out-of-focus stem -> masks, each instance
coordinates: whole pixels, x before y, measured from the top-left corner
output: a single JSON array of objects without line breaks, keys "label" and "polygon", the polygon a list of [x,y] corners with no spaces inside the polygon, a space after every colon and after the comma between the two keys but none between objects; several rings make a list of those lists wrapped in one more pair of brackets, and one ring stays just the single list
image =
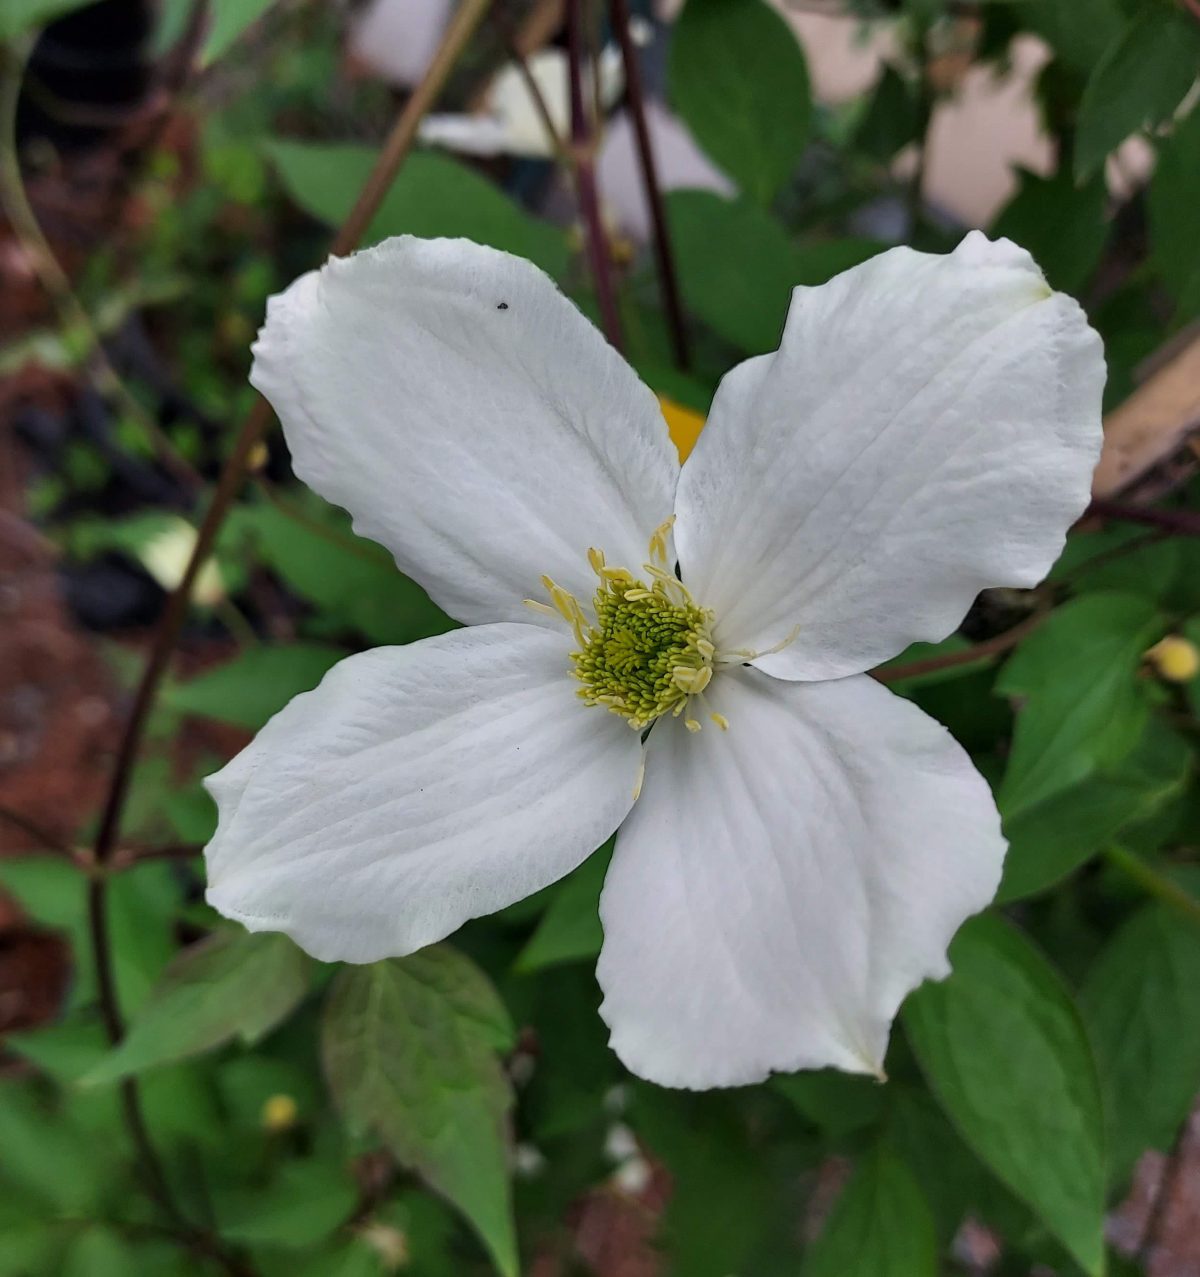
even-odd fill
[{"label": "out-of-focus stem", "polygon": [[630,15],[627,0],[611,0],[612,24],[622,52],[629,109],[633,124],[644,190],[651,215],[655,254],[676,365],[684,372],[689,368],[689,352],[674,258],[658,174],[646,117],[645,97],[640,67],[630,28]]},{"label": "out-of-focus stem", "polygon": [[603,328],[610,343],[618,350],[622,349],[622,337],[612,273],[612,260],[603,226],[595,178],[593,132],[585,106],[583,76],[584,20],[582,0],[567,0],[566,10],[572,159],[579,210],[583,222],[587,254],[596,290]]}]

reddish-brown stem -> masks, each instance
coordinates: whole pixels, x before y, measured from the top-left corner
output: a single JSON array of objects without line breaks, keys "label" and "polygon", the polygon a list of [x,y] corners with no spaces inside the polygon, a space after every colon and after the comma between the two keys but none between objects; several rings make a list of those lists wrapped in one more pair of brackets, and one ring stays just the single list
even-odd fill
[{"label": "reddish-brown stem", "polygon": [[[273,417],[269,404],[259,396],[243,422],[197,534],[195,545],[179,586],[172,592],[161,620],[119,745],[113,778],[95,842],[96,862],[105,863],[116,848],[122,815],[146,723],[186,614],[191,590],[202,563],[206,562],[226,513],[239,490],[249,456]],[[403,108],[351,212],[335,236],[330,249],[331,255],[342,255],[356,247],[413,144],[419,123],[441,88],[458,55],[488,7],[489,0],[463,0],[423,80]]]},{"label": "reddish-brown stem", "polygon": [[1148,508],[1108,499],[1095,499],[1089,506],[1084,517],[1092,516],[1142,524],[1180,535],[1200,536],[1200,513],[1186,510]]},{"label": "reddish-brown stem", "polygon": [[873,677],[884,683],[891,683],[996,657],[1015,647],[1044,622],[1050,611],[1048,606],[1040,609],[1015,626],[1001,634],[962,650],[930,657],[900,665],[873,670]]},{"label": "reddish-brown stem", "polygon": [[583,78],[584,18],[582,0],[567,0],[566,13],[572,158],[579,209],[584,228],[587,254],[596,290],[603,328],[610,343],[618,350],[622,350],[622,338],[612,274],[612,261],[602,222],[595,176],[592,129],[585,106]]},{"label": "reddish-brown stem", "polygon": [[684,372],[689,368],[689,354],[678,280],[660,183],[646,116],[646,104],[640,65],[630,29],[630,15],[627,0],[611,0],[612,24],[622,53],[629,110],[633,125],[644,190],[651,217],[655,255],[676,365]]},{"label": "reddish-brown stem", "polygon": [[[124,1027],[116,988],[108,930],[105,867],[117,849],[122,816],[149,715],[184,620],[192,588],[201,565],[207,561],[223,520],[239,489],[252,451],[273,417],[268,403],[260,397],[255,401],[239,430],[233,450],[224,467],[199,530],[182,580],[171,595],[160,622],[120,740],[112,780],[94,845],[95,874],[88,883],[89,928],[103,1021],[111,1042],[122,1038]],[[354,206],[332,242],[330,253],[340,256],[356,247],[414,142],[419,123],[440,90],[464,45],[488,8],[490,0],[462,0],[425,77],[402,110]],[[126,1123],[150,1190],[172,1222],[235,1275],[251,1272],[236,1256],[229,1255],[217,1240],[188,1227],[176,1205],[143,1120],[136,1083],[131,1079],[121,1086]]]}]

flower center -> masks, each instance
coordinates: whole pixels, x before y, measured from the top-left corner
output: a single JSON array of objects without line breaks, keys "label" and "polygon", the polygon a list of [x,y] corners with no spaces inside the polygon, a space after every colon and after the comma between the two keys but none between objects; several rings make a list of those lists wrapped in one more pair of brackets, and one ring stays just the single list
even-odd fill
[{"label": "flower center", "polygon": [[[694,698],[700,698],[713,677],[717,655],[712,639],[713,612],[697,605],[684,585],[666,569],[666,539],[670,529],[669,521],[650,538],[650,561],[643,566],[649,585],[625,568],[608,566],[602,551],[592,548],[587,556],[600,581],[593,600],[594,622],[588,617],[574,596],[547,577],[542,578],[553,607],[526,600],[535,609],[564,617],[573,628],[578,646],[571,656],[574,677],[583,684],[577,695],[588,705],[601,705],[624,718],[634,730],[643,730],[664,714],[683,715],[688,730],[700,731],[701,723],[689,709]],[[710,719],[724,730],[729,725],[721,714],[709,713]]]}]

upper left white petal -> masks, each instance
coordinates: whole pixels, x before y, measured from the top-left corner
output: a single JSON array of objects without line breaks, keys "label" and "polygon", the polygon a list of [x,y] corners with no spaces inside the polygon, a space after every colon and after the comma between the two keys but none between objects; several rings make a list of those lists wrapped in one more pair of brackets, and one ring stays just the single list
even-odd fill
[{"label": "upper left white petal", "polygon": [[585,556],[589,546],[602,547],[611,562],[636,569],[645,559],[648,537],[671,513],[679,467],[656,397],[544,272],[523,259],[466,241],[397,238],[303,276],[270,303],[250,378],[278,410],[297,474],[325,498],[351,511],[357,531],[382,543],[448,613],[466,623],[531,620],[522,598],[542,595],[542,573],[584,599],[596,586]]},{"label": "upper left white petal", "polygon": [[611,833],[631,807],[643,756],[639,736],[615,716],[581,705],[569,674],[568,644],[562,635],[533,625],[498,624],[454,632],[403,647],[378,649],[347,658],[332,669],[316,690],[297,697],[262,730],[252,744],[206,782],[220,809],[219,829],[206,850],[210,904],[253,930],[282,930],[320,959],[366,962],[410,952],[447,935],[468,919],[497,910],[551,883],[575,867]]},{"label": "upper left white petal", "polygon": [[946,946],[963,920],[986,905],[998,886],[1005,847],[998,815],[986,783],[944,727],[866,675],[825,683],[782,682],[750,668],[720,674],[706,695],[731,724],[725,733],[707,725],[695,736],[666,719],[649,736],[645,790],[620,831],[600,903],[604,939],[597,972],[613,1049],[633,1072],[659,1084],[696,1088],[750,1084],[776,1072],[830,1066],[853,1072],[880,1072],[892,1020],[903,997],[926,977],[947,975]]}]

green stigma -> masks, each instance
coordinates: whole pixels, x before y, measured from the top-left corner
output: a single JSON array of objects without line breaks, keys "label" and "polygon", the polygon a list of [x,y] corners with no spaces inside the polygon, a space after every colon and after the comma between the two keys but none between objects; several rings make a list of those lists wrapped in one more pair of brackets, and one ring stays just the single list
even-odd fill
[{"label": "green stigma", "polygon": [[690,696],[701,693],[712,678],[715,651],[711,638],[711,614],[658,578],[649,587],[624,572],[620,577],[607,568],[594,598],[595,623],[583,631],[581,649],[572,654],[575,676],[583,685],[578,694],[588,705],[602,705],[626,719],[634,729],[643,729],[665,713],[681,714]]}]

